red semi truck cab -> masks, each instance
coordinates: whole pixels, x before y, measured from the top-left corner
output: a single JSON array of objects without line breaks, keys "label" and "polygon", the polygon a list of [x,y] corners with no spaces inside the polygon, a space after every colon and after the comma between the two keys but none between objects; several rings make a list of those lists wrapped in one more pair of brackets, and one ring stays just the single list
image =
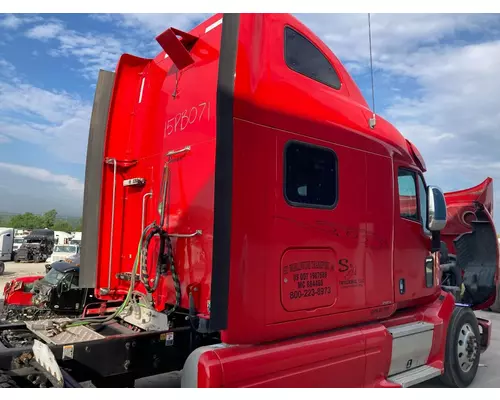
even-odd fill
[{"label": "red semi truck cab", "polygon": [[94,268],[96,295],[104,300],[124,299],[131,289],[131,276],[137,274],[133,290],[151,295],[155,309],[175,317],[177,312],[197,316],[206,332],[216,332],[221,343],[196,349],[186,361],[183,378],[185,386],[407,386],[442,374],[450,385],[468,386],[477,371],[480,348],[486,349],[490,323],[477,320],[470,308],[482,309],[495,299],[498,270],[498,243],[491,218],[492,204],[471,210],[470,227],[449,241],[445,235],[441,238],[451,250],[453,242],[462,249],[454,260],[466,289],[467,306],[457,306],[453,295],[441,287],[440,231],[446,230],[446,196],[425,181],[426,165],[417,148],[386,120],[373,114],[356,84],[331,50],[312,31],[288,14],[217,14],[187,33],[171,27],[156,38],[162,50],[153,60],[123,54],[116,70],[102,152],[91,160],[100,173],[87,173],[86,196],[99,199],[98,207],[86,206],[98,224],[84,226],[84,238],[97,237],[96,246],[88,245],[82,253],[82,266]]}]

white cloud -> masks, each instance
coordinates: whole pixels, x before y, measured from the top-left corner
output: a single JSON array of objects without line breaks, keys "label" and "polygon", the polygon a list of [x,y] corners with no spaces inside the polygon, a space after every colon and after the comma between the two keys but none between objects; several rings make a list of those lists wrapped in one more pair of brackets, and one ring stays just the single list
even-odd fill
[{"label": "white cloud", "polygon": [[194,25],[205,20],[213,14],[197,14],[193,13],[179,14],[174,13],[168,14],[146,14],[132,14],[120,14],[116,17],[121,20],[122,25],[125,26],[147,31],[152,34],[157,35],[172,27],[183,30],[188,30],[193,29]]},{"label": "white cloud", "polygon": [[34,15],[26,14],[4,14],[3,18],[0,18],[0,28],[11,30],[17,30],[20,26],[42,20],[42,18],[38,16]]},{"label": "white cloud", "polygon": [[190,14],[94,14],[89,17],[107,24],[113,22],[118,28],[113,34],[89,32],[81,32],[66,28],[58,21],[50,22],[36,26],[26,32],[26,36],[32,39],[43,40],[51,39],[57,42],[57,46],[48,50],[49,55],[55,57],[66,57],[74,60],[83,66],[79,70],[85,78],[92,80],[96,78],[99,69],[114,70],[120,57],[124,53],[129,53],[145,57],[152,57],[162,50],[155,41],[155,36],[171,26],[181,29],[191,29],[193,24],[207,17],[209,15]]},{"label": "white cloud", "polygon": [[[462,159],[479,152],[485,160],[497,158],[500,139],[497,134],[497,128],[500,124],[500,81],[497,77],[500,69],[500,40],[456,48],[441,48],[437,51],[429,51],[417,52],[398,64],[396,69],[405,73],[415,79],[420,86],[419,97],[397,98],[386,112],[396,125],[432,158],[455,157]],[[446,154],[442,154],[442,147],[436,144],[436,138],[446,138]]]},{"label": "white cloud", "polygon": [[59,159],[67,162],[85,164],[85,150],[87,145],[91,107],[90,103],[83,101],[77,96],[64,92],[46,90],[24,83],[19,84],[0,81],[0,135],[15,140],[19,140],[43,147]]},{"label": "white cloud", "polygon": [[0,26],[4,28],[11,29],[16,29],[23,24],[23,20],[15,15],[13,14],[9,14],[0,20]]},{"label": "white cloud", "polygon": [[84,184],[78,179],[68,175],[60,174],[56,174],[46,169],[23,165],[6,163],[0,162],[0,187],[2,187],[2,211],[7,210],[13,212],[43,212],[53,208],[57,209],[60,214],[81,215],[82,208]]},{"label": "white cloud", "polygon": [[194,24],[207,18],[211,14],[90,14],[92,19],[105,23],[108,28],[112,21],[117,28],[111,33],[81,32],[70,29],[66,29],[60,21],[50,21],[32,28],[25,33],[28,38],[45,41],[49,39],[56,41],[57,46],[47,50],[49,55],[55,57],[66,57],[76,61],[83,66],[79,70],[86,79],[95,80],[99,69],[114,70],[120,57],[124,53],[129,53],[144,57],[152,57],[162,50],[155,40],[155,36],[172,26],[188,30],[192,28]]},{"label": "white cloud", "polygon": [[0,170],[6,170],[18,175],[47,183],[54,184],[60,188],[79,197],[83,196],[83,192],[84,186],[82,182],[76,178],[66,175],[55,174],[45,169],[20,165],[0,162]]},{"label": "white cloud", "polygon": [[65,57],[73,60],[82,65],[78,72],[85,78],[92,80],[96,79],[99,69],[114,70],[119,59],[122,54],[128,51],[134,53],[132,41],[104,34],[86,33],[82,33],[72,30],[55,28],[54,24],[54,28],[47,31],[28,32],[27,36],[33,39],[44,40],[50,37],[58,43],[57,46],[48,50],[47,54],[54,57]]},{"label": "white cloud", "polygon": [[136,35],[138,31],[154,40],[154,36],[159,34],[171,27],[183,30],[191,30],[196,24],[209,18],[212,14],[186,13],[128,13],[126,14],[91,14],[89,17],[95,20],[108,23],[112,22],[121,27],[134,28],[133,34]]},{"label": "white cloud", "polygon": [[37,39],[41,40],[52,39],[58,36],[58,34],[64,30],[63,26],[58,23],[50,23],[45,23],[47,24],[38,25],[32,28],[26,32],[26,36],[33,39]]},{"label": "white cloud", "polygon": [[[496,29],[500,21],[500,17],[496,15],[468,14],[372,14],[371,19],[373,56],[375,66],[383,68],[392,62],[395,57],[406,55],[423,46],[431,46],[439,44],[442,39],[455,39],[457,33],[466,31],[484,34]],[[357,62],[367,67],[369,58],[368,23],[367,14],[299,14],[295,16],[304,23],[329,46],[336,55],[344,61]]]},{"label": "white cloud", "polygon": [[13,75],[15,71],[15,68],[13,64],[4,59],[0,58],[0,76],[4,76],[9,77]]}]

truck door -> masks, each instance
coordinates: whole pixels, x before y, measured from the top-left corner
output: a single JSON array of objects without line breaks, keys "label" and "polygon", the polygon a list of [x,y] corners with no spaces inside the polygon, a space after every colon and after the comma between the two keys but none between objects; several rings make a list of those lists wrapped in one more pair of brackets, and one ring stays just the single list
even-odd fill
[{"label": "truck door", "polygon": [[402,166],[396,166],[395,171],[396,176],[395,195],[395,224],[394,257],[394,280],[395,300],[399,308],[415,305],[415,300],[430,296],[436,292],[436,278],[434,274],[434,260],[430,251],[431,247],[431,234],[426,227],[427,203],[426,188],[425,181],[419,171]]}]

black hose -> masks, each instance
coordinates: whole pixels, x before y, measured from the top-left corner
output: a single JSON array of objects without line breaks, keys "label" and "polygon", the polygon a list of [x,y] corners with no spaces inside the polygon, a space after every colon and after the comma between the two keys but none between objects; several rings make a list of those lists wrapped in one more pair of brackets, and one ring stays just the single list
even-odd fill
[{"label": "black hose", "polygon": [[175,267],[175,263],[173,255],[173,251],[172,244],[170,236],[166,234],[165,240],[167,247],[167,261],[170,267],[170,271],[172,275],[173,283],[176,294],[176,301],[175,305],[171,309],[167,311],[167,315],[171,314],[180,306],[181,300],[181,289],[180,280]]},{"label": "black hose", "polygon": [[[168,266],[171,273],[176,297],[175,305],[167,311],[167,315],[171,314],[180,306],[181,300],[181,289],[180,280],[176,270],[171,239],[167,232],[166,232],[158,226],[154,225],[146,236],[143,242],[141,254],[141,281],[149,293],[153,292],[157,289],[165,258]],[[148,249],[151,239],[156,235],[158,235],[160,239],[160,246],[158,258],[156,265],[155,277],[152,286],[149,281],[149,275],[147,269],[147,259]]]},{"label": "black hose", "polygon": [[[161,265],[163,264],[163,260],[165,248],[165,239],[167,235],[160,227],[155,225],[147,235],[143,242],[141,254],[141,281],[148,292],[151,293],[157,289],[161,273]],[[152,238],[157,235],[158,235],[160,239],[160,247],[158,257],[156,264],[156,270],[153,285],[150,284],[149,279],[149,275],[147,269],[147,258],[149,245]]]}]

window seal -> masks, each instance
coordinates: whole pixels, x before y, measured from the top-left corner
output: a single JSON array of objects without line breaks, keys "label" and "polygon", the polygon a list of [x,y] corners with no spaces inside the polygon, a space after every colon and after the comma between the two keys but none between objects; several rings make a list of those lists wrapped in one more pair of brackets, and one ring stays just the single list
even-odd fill
[{"label": "window seal", "polygon": [[[339,186],[338,179],[339,175],[338,170],[338,160],[336,152],[331,148],[310,143],[294,139],[286,141],[283,150],[283,195],[286,202],[291,206],[297,208],[304,208],[315,209],[332,210],[337,207],[339,199]],[[335,200],[332,205],[324,205],[307,203],[295,202],[289,199],[287,195],[286,185],[287,183],[287,150],[292,144],[297,144],[305,147],[316,148],[330,152],[334,158],[335,180],[334,190]]]}]

